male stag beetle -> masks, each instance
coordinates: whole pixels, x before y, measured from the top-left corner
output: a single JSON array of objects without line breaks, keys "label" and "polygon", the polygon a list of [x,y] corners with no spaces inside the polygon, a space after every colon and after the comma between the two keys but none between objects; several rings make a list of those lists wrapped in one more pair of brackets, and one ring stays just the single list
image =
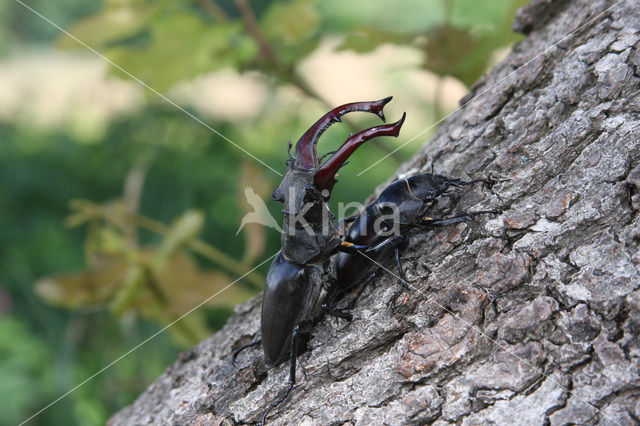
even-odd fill
[{"label": "male stag beetle", "polygon": [[[408,231],[418,228],[428,229],[471,220],[476,215],[496,211],[483,211],[460,214],[446,218],[428,216],[451,187],[460,187],[478,182],[490,183],[483,179],[466,181],[435,174],[431,172],[396,181],[383,190],[381,194],[359,214],[345,219],[339,224],[334,223],[328,204],[337,171],[360,145],[375,136],[397,136],[404,121],[405,115],[396,123],[373,127],[350,136],[344,144],[323,164],[317,153],[317,141],[324,131],[348,112],[363,111],[374,113],[384,120],[383,109],[390,97],[378,101],[346,104],[332,110],[315,123],[300,139],[295,147],[295,157],[290,153],[286,172],[281,183],[273,193],[273,199],[285,203],[281,250],[276,256],[268,272],[262,306],[261,322],[262,346],[267,366],[271,367],[290,359],[289,385],[281,397],[267,408],[261,419],[263,424],[271,409],[283,402],[295,384],[295,374],[298,338],[304,327],[310,325],[322,312],[345,318],[352,318],[346,310],[352,308],[376,269],[374,264],[393,251],[403,287],[407,286],[398,254],[406,241]],[[335,307],[345,296],[355,291],[359,286],[360,290],[345,309]],[[234,351],[234,358],[244,348],[260,343],[260,339]],[[348,226],[346,233],[340,229]]]},{"label": "male stag beetle", "polygon": [[376,114],[384,121],[383,107],[392,99],[389,97],[378,101],[351,103],[335,108],[320,119],[300,138],[295,147],[295,157],[290,155],[287,165],[287,170],[280,185],[273,191],[272,198],[283,203],[286,207],[282,212],[284,216],[282,236],[282,251],[285,258],[300,265],[308,265],[321,262],[329,257],[341,243],[328,203],[334,185],[337,172],[355,150],[365,142],[377,136],[397,136],[404,121],[405,115],[396,123],[373,127],[350,136],[338,150],[323,164],[317,154],[317,143],[319,138],[330,125],[341,121],[340,117],[349,112],[362,111]]},{"label": "male stag beetle", "polygon": [[[330,280],[330,257],[342,247],[342,240],[328,205],[338,169],[343,166],[352,153],[366,141],[378,136],[398,136],[406,115],[395,123],[373,127],[352,135],[323,164],[317,153],[317,142],[322,133],[332,124],[341,121],[340,117],[349,112],[362,111],[376,114],[384,121],[383,107],[392,99],[388,97],[379,101],[351,103],[336,108],[323,116],[300,138],[295,147],[295,157],[289,153],[286,172],[281,183],[274,191],[272,198],[285,204],[282,237],[282,248],[272,263],[267,276],[262,305],[261,324],[261,340],[267,366],[274,366],[290,358],[291,362],[289,385],[284,394],[263,413],[262,420],[263,424],[270,410],[285,399],[295,383],[296,352],[298,336],[301,328],[318,315]],[[256,341],[235,351],[234,356],[245,347],[260,343]]]}]

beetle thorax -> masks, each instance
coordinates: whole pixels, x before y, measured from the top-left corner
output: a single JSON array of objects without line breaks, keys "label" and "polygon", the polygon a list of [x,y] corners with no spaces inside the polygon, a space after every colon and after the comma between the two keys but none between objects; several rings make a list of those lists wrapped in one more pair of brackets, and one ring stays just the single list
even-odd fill
[{"label": "beetle thorax", "polygon": [[283,216],[282,248],[284,256],[288,259],[299,264],[306,264],[313,263],[315,259],[323,257],[340,242],[328,204],[328,191],[321,192],[314,186],[314,178],[315,170],[298,168],[293,161],[289,161],[287,171],[281,183],[273,193],[273,199],[284,203]]}]

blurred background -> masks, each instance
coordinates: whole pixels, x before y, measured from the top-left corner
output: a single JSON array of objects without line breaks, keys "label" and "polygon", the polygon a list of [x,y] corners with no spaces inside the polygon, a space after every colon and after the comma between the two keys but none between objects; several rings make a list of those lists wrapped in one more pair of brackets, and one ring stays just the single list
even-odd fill
[{"label": "blurred background", "polygon": [[[512,17],[525,0],[347,0],[56,0],[8,0],[0,3],[0,414],[0,424],[18,424],[276,252],[280,246],[277,231],[249,224],[236,235],[242,216],[252,209],[244,197],[247,186],[267,200],[280,177],[55,27],[57,25],[275,169],[284,173],[288,140],[295,142],[318,117],[339,104],[395,96],[385,110],[389,122],[408,112],[400,138],[381,138],[362,147],[342,171],[331,202],[362,201],[429,137],[427,132],[358,178],[356,174],[453,111],[472,83],[503,57],[520,37],[511,31]],[[236,304],[261,291],[268,263],[237,283],[28,422],[41,425],[96,425],[130,402],[172,363],[178,353],[220,329]],[[367,114],[355,113],[325,133],[318,151],[333,151],[351,133],[379,123]],[[281,206],[267,201],[270,210],[279,221]]]}]

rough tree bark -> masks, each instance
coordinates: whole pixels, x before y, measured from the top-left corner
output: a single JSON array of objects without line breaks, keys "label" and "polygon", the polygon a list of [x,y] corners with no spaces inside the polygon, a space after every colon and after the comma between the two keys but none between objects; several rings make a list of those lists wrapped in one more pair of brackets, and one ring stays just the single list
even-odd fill
[{"label": "rough tree bark", "polygon": [[[272,424],[360,424],[443,423],[553,424],[576,423],[628,424],[640,422],[640,251],[640,149],[640,5],[634,0],[535,0],[518,12],[514,28],[528,35],[501,64],[478,82],[464,101],[478,96],[448,119],[414,159],[400,168],[399,175],[429,170],[429,159],[444,149],[436,169],[459,178],[491,176],[499,182],[490,191],[480,185],[460,191],[442,211],[501,209],[503,214],[439,230],[413,234],[402,258],[413,290],[400,297],[396,314],[388,306],[399,285],[392,274],[382,273],[357,304],[352,322],[328,318],[317,324],[298,365],[299,383],[285,403],[271,412]],[[206,424],[252,422],[283,392],[288,378],[288,363],[266,371],[259,347],[241,354],[235,367],[231,362],[230,351],[258,337],[260,296],[242,304],[220,332],[188,351],[135,401],[112,418],[111,425],[166,424]]]}]

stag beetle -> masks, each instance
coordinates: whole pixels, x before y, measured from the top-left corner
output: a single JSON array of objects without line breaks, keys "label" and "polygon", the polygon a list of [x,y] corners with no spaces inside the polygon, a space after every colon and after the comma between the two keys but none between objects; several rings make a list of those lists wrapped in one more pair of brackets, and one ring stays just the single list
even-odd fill
[{"label": "stag beetle", "polygon": [[[271,367],[290,359],[289,385],[281,397],[267,408],[260,419],[263,424],[269,412],[286,398],[295,384],[297,344],[300,333],[323,313],[346,318],[352,317],[347,311],[353,306],[372,274],[373,263],[393,250],[402,283],[406,285],[398,254],[409,230],[420,227],[431,228],[471,220],[475,215],[494,211],[465,213],[447,218],[428,217],[429,213],[450,187],[459,187],[486,180],[465,181],[434,174],[432,165],[432,172],[397,181],[388,186],[362,213],[335,224],[328,204],[338,170],[358,147],[371,138],[378,136],[398,136],[406,115],[393,124],[376,126],[352,135],[323,163],[316,153],[317,141],[324,131],[348,112],[363,111],[376,114],[384,121],[383,107],[392,99],[390,97],[377,101],[346,104],[336,108],[322,117],[300,138],[295,147],[295,155],[291,155],[290,143],[287,170],[281,183],[274,191],[272,198],[285,204],[282,237],[282,246],[271,265],[266,279],[261,316],[261,339],[244,346],[234,351],[233,358],[246,347],[262,343],[266,366]],[[336,308],[338,302],[358,287],[362,288],[346,308]],[[348,226],[346,233],[341,230]]]},{"label": "stag beetle", "polygon": [[[347,307],[351,308],[364,289],[364,285],[375,275],[376,266],[382,258],[393,252],[401,284],[404,289],[408,288],[405,275],[400,260],[400,251],[406,243],[408,231],[417,228],[429,229],[472,220],[475,215],[498,212],[494,210],[481,211],[470,213],[466,212],[447,218],[430,217],[429,213],[435,208],[439,200],[451,187],[460,187],[478,182],[490,185],[489,180],[481,179],[466,181],[433,173],[434,164],[439,155],[432,162],[431,173],[416,175],[393,182],[382,191],[379,196],[360,213],[343,220],[344,225],[350,224],[336,260],[335,279],[329,291],[329,302],[322,306],[336,315],[350,319],[350,315],[330,306],[361,285],[360,291]],[[392,310],[397,297],[399,293],[392,300]]]},{"label": "stag beetle", "polygon": [[[377,136],[398,136],[406,115],[395,123],[373,127],[352,135],[323,164],[317,153],[317,142],[322,133],[332,124],[341,121],[340,117],[348,112],[361,111],[377,114],[384,122],[383,108],[392,98],[388,97],[379,101],[351,103],[340,106],[327,113],[305,132],[295,146],[295,156],[291,155],[291,144],[289,144],[289,158],[286,172],[280,185],[274,190],[272,198],[285,204],[283,215],[282,248],[272,263],[267,276],[262,305],[261,324],[262,345],[267,366],[270,367],[291,359],[289,386],[283,395],[264,412],[262,419],[263,424],[270,410],[285,399],[295,383],[296,350],[298,337],[301,327],[318,315],[326,292],[326,283],[330,280],[329,259],[341,246],[342,242],[328,204],[338,170],[355,150],[365,142]],[[258,340],[235,351],[234,356],[245,347],[258,344]]]},{"label": "stag beetle", "polygon": [[287,170],[280,185],[273,191],[272,198],[283,203],[286,207],[282,212],[284,216],[282,236],[282,251],[285,258],[300,265],[307,265],[317,263],[327,259],[341,243],[328,203],[332,189],[336,182],[335,177],[338,170],[355,150],[365,142],[377,136],[397,136],[404,121],[405,115],[396,123],[373,127],[350,136],[338,150],[323,164],[317,154],[317,141],[324,131],[332,124],[341,121],[340,117],[349,112],[362,111],[376,114],[384,121],[383,107],[392,99],[389,97],[378,101],[351,103],[335,108],[320,119],[300,138],[295,147],[295,157],[290,155],[287,165]]}]

